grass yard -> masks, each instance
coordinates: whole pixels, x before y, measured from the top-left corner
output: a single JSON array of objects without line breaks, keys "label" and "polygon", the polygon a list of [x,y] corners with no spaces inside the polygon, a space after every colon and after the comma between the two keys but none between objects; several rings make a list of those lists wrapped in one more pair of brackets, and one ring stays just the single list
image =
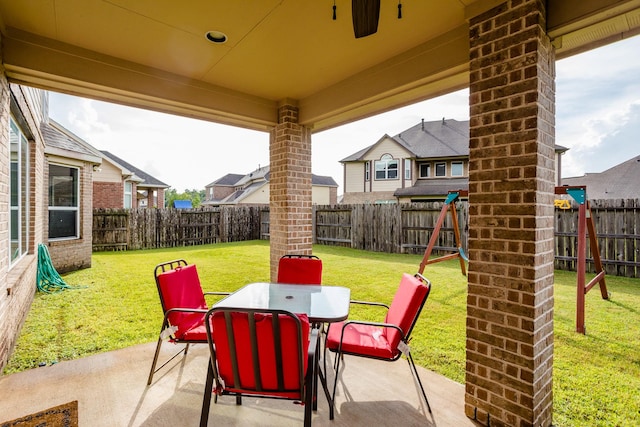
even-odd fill
[{"label": "grass yard", "polygon": [[[54,294],[37,294],[12,358],[5,370],[5,374],[156,340],[162,319],[161,309],[153,277],[153,268],[158,263],[179,257],[197,265],[204,291],[232,291],[247,283],[269,280],[269,245],[265,240],[184,248],[93,254],[93,268],[64,275],[66,282],[81,288]],[[587,295],[586,318],[587,336],[575,333],[576,273],[556,271],[555,287],[554,424],[560,426],[640,426],[640,280],[607,276],[607,285],[613,297],[608,301],[602,300],[597,287]],[[459,382],[464,383],[465,355],[466,278],[462,276],[457,260],[426,266],[425,275],[433,282],[433,290],[413,334],[412,349],[417,363]],[[326,246],[315,246],[314,253],[324,261],[323,283],[350,287],[353,299],[391,302],[402,272],[415,273],[422,256],[377,253]],[[377,309],[354,306],[349,316],[355,318],[379,319]]]}]

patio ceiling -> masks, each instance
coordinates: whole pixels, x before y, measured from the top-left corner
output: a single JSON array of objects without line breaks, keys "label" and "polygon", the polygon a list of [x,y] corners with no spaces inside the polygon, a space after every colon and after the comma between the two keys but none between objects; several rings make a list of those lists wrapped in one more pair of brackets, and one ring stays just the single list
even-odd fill
[{"label": "patio ceiling", "polygon": [[[398,19],[398,1],[382,0],[378,32],[368,37],[354,38],[350,0],[336,0],[337,20],[332,19],[334,0],[192,0],[186,3],[171,0],[0,0],[0,30],[2,34],[3,63],[10,81],[66,93],[267,131],[277,121],[277,105],[284,100],[292,100],[299,106],[301,123],[318,131],[468,86],[468,18],[503,2],[499,0],[402,0],[402,19]],[[637,33],[640,26],[640,0],[548,0],[548,27],[560,58]],[[221,31],[229,37],[225,44],[213,44],[204,37],[209,30]]]}]

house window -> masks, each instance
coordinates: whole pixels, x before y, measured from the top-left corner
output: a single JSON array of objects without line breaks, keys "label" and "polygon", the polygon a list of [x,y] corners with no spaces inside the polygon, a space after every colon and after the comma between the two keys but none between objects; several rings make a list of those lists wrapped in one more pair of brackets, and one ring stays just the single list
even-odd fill
[{"label": "house window", "polygon": [[132,208],[132,183],[128,181],[125,181],[124,186],[124,208],[128,208],[126,209]]},{"label": "house window", "polygon": [[421,178],[426,178],[430,177],[430,164],[428,163],[424,163],[426,164],[421,164],[419,169],[420,177]]},{"label": "house window", "polygon": [[463,176],[463,163],[461,162],[452,162],[451,165],[451,176]]},{"label": "house window", "polygon": [[437,177],[441,177],[446,176],[446,163],[436,163],[435,166],[435,176]]},{"label": "house window", "polygon": [[370,179],[370,163],[368,160],[364,165],[365,170],[364,171],[365,176],[365,180],[367,183]]},{"label": "house window", "polygon": [[375,180],[383,180],[398,179],[398,160],[394,160],[391,155],[386,154],[381,157],[381,160],[375,162]]},{"label": "house window", "polygon": [[79,172],[77,168],[51,164],[49,168],[49,239],[79,238]]},{"label": "house window", "polygon": [[10,123],[10,212],[9,224],[10,230],[10,263],[14,262],[27,252],[28,245],[29,213],[28,209],[29,205],[28,177],[29,175],[29,144],[24,134],[18,126],[15,120],[11,116]]},{"label": "house window", "polygon": [[404,162],[404,176],[405,180],[411,180],[411,162],[409,159],[405,159]]}]

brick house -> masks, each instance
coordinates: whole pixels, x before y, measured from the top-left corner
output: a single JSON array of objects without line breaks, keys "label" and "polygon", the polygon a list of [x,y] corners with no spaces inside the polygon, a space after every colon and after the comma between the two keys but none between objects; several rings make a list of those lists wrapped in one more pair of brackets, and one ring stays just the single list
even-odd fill
[{"label": "brick house", "polygon": [[164,207],[165,200],[164,195],[165,191],[169,186],[147,173],[109,152],[101,150],[103,161],[101,167],[94,175],[93,190],[94,208],[129,208]]},{"label": "brick house", "polygon": [[[469,190],[469,122],[443,118],[439,120],[419,123],[394,136],[385,135],[375,143],[341,160],[344,170],[344,193],[342,202],[347,204],[360,203],[406,203],[444,199],[450,190]],[[559,185],[561,156],[568,148],[555,145],[556,181]]]},{"label": "brick house", "polygon": [[[257,169],[246,175],[228,174],[205,186],[205,199],[202,204],[212,206],[227,204],[268,204],[270,195],[270,169],[268,165]],[[311,178],[312,184],[312,204],[337,204],[337,184],[332,177],[312,174]]]},{"label": "brick house", "polygon": [[44,233],[53,264],[57,271],[61,273],[90,267],[92,250],[92,184],[93,171],[99,168],[102,161],[101,153],[83,140],[53,120],[46,119],[40,124],[45,146],[45,157],[44,180],[48,185],[48,191],[45,196],[45,205],[49,213],[44,219]]},{"label": "brick house", "polygon": [[0,155],[7,167],[0,167],[1,187],[9,190],[0,194],[0,206],[7,208],[0,213],[0,261],[0,319],[5,332],[0,337],[0,368],[4,366],[17,337],[17,333],[29,309],[35,290],[37,266],[37,250],[39,243],[47,245],[54,266],[60,273],[91,266],[92,236],[92,171],[101,164],[102,159],[100,153],[84,141],[48,117],[48,93],[42,90],[9,83],[3,77],[0,81],[0,120],[1,138],[5,143],[0,146]]},{"label": "brick house", "polygon": [[[36,268],[34,249],[43,239],[44,144],[38,125],[38,101],[30,102],[27,90],[14,90],[13,84],[23,84],[251,129],[269,133],[270,177],[270,276],[276,278],[279,257],[287,252],[312,253],[311,148],[314,133],[469,86],[469,263],[466,329],[465,415],[483,425],[553,425],[553,265],[555,102],[555,61],[637,34],[640,29],[640,6],[636,0],[547,1],[533,0],[414,1],[399,20],[386,12],[377,35],[354,39],[350,19],[332,20],[329,3],[258,1],[248,15],[240,2],[204,1],[188,8],[178,2],[108,2],[96,0],[68,0],[48,3],[46,11],[27,2],[0,0],[0,55],[0,131],[0,242],[0,322],[0,363],[5,363],[33,297]],[[219,49],[203,40],[215,14],[229,31],[228,44]],[[10,131],[11,117],[22,133],[15,145],[8,142],[19,133]],[[228,39],[208,38],[214,44]]]}]

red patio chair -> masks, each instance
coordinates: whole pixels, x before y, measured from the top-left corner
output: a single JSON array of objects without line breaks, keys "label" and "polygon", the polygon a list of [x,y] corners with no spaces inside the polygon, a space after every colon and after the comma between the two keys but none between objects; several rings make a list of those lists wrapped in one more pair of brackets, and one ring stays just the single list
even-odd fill
[{"label": "red patio chair", "polygon": [[387,314],[383,323],[349,320],[343,322],[331,324],[327,334],[324,348],[336,353],[336,372],[333,390],[333,398],[335,396],[339,373],[340,361],[345,354],[370,358],[386,361],[397,361],[403,353],[407,358],[412,374],[416,379],[430,413],[431,409],[408,345],[411,333],[430,292],[431,283],[419,273],[414,276],[404,273],[390,307],[385,304],[359,301],[351,301],[355,303],[387,307]]},{"label": "red patio chair", "polygon": [[206,380],[200,426],[207,427],[212,392],[216,403],[218,395],[235,395],[237,404],[241,404],[241,395],[294,400],[304,402],[304,426],[311,426],[311,414],[315,392],[314,386],[318,334],[317,330],[311,330],[307,316],[294,314],[283,310],[249,309],[214,307],[206,315],[205,321],[210,352],[211,356]]},{"label": "red patio chair", "polygon": [[281,257],[279,261],[277,282],[287,284],[311,284],[320,285],[322,281],[322,262],[316,255],[299,255],[289,254]]},{"label": "red patio chair", "polygon": [[[204,316],[208,309],[205,299],[205,295],[229,295],[225,292],[211,292],[203,293],[195,264],[188,265],[184,258],[159,264],[154,268],[154,275],[164,315],[147,385],[151,384],[154,374],[183,352],[186,357],[190,343],[207,343],[206,330],[204,326]],[[176,344],[186,344],[184,350],[180,350],[158,368],[156,368],[163,339],[167,339]]]}]

